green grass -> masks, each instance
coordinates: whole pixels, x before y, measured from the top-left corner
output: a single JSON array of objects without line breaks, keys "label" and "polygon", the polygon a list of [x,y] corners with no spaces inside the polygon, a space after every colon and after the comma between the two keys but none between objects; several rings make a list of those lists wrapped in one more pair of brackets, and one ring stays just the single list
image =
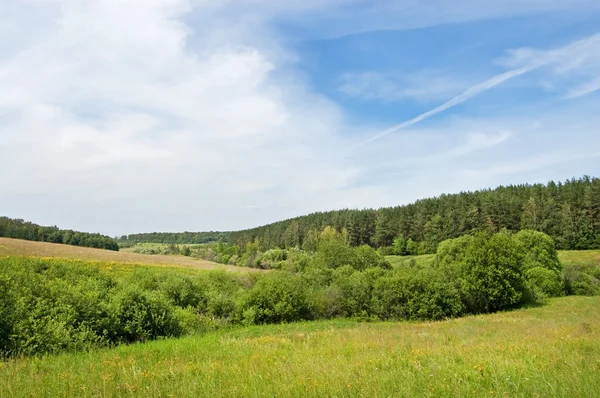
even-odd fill
[{"label": "green grass", "polygon": [[73,354],[11,360],[0,364],[0,397],[115,396],[173,397],[250,396],[361,396],[370,397],[459,396],[596,397],[600,388],[600,297],[567,297],[550,300],[548,305],[515,311],[439,322],[417,323],[372,323],[360,324],[350,321],[330,321],[271,326],[257,326],[196,336]]},{"label": "green grass", "polygon": [[95,261],[107,263],[152,265],[162,267],[172,267],[189,268],[201,270],[224,270],[238,272],[260,272],[261,270],[243,267],[224,265],[180,255],[146,255],[123,251],[119,252],[60,244],[4,238],[0,238],[0,257],[16,256],[21,257],[39,257],[48,258],[71,259],[86,261]]},{"label": "green grass", "polygon": [[[127,252],[134,252],[137,250],[154,250],[158,252],[163,252],[171,246],[170,244],[160,243],[148,243],[145,242],[141,243],[136,243],[128,247],[124,247],[120,248],[120,251]],[[206,247],[211,247],[215,245],[213,242],[208,244],[177,244],[176,246],[181,250],[186,246],[193,250]]]},{"label": "green grass", "polygon": [[[581,251],[559,251],[559,259],[565,266],[578,265],[594,265],[600,267],[600,250],[585,250]],[[387,256],[385,257],[393,267],[404,267],[413,265],[418,267],[431,265],[430,264],[434,261],[435,255],[421,255],[417,256]]]},{"label": "green grass", "polygon": [[563,265],[591,265],[600,266],[600,250],[584,250],[582,251],[559,251],[559,258]]},{"label": "green grass", "polygon": [[431,254],[429,255],[407,256],[397,256],[393,255],[389,256],[385,256],[386,260],[395,268],[408,267],[420,267],[429,266],[434,261],[435,255]]}]

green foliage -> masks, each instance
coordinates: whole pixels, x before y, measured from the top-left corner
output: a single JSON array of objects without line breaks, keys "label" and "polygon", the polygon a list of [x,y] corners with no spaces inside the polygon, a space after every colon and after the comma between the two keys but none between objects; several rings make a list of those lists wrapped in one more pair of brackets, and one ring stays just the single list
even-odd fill
[{"label": "green foliage", "polygon": [[[442,245],[442,252],[437,264],[446,264],[439,269],[454,280],[461,293],[464,302],[469,312],[476,313],[491,312],[522,303],[526,289],[526,284],[523,275],[522,264],[524,257],[523,247],[508,233],[499,233],[491,236],[480,232],[471,240],[463,240],[459,242]],[[453,261],[444,256],[457,257],[459,261]]]},{"label": "green foliage", "polygon": [[434,262],[436,267],[451,267],[453,264],[460,263],[464,260],[468,247],[473,243],[474,237],[470,235],[465,235],[465,236],[454,239],[447,240],[439,244]]},{"label": "green foliage", "polygon": [[318,232],[329,226],[338,231],[347,230],[347,243],[354,247],[366,244],[379,248],[393,246],[399,255],[433,254],[441,242],[478,231],[496,233],[502,230],[515,231],[530,229],[542,232],[554,239],[559,249],[592,249],[600,246],[600,178],[584,177],[557,183],[551,181],[547,184],[501,186],[493,190],[485,190],[448,195],[441,195],[435,198],[423,199],[411,204],[389,208],[356,210],[345,210],[315,213],[243,231],[229,233],[230,242],[242,245],[259,238],[263,251],[276,248],[300,247],[309,252],[316,252],[318,245]]},{"label": "green foliage", "polygon": [[242,306],[243,315],[246,320],[261,324],[268,323],[290,322],[310,318],[310,311],[306,291],[306,286],[300,276],[281,272],[274,271],[265,275],[259,279],[255,286],[249,293]]},{"label": "green foliage", "polygon": [[523,230],[514,235],[515,240],[522,245],[525,252],[525,256],[523,260],[523,267],[526,269],[541,267],[557,273],[561,273],[563,268],[558,257],[558,253],[555,247],[555,243],[551,237],[541,232],[530,230]]},{"label": "green foliage", "polygon": [[98,234],[87,233],[70,230],[62,230],[55,226],[50,227],[38,225],[30,222],[26,222],[20,219],[11,219],[7,217],[0,217],[0,237],[63,244],[119,251],[119,247],[116,241],[110,237]]},{"label": "green foliage", "polygon": [[154,243],[177,244],[203,244],[229,240],[229,232],[217,232],[211,231],[209,232],[193,232],[171,233],[162,233],[158,232],[150,233],[144,233],[125,235],[118,238],[117,242],[122,247],[126,247],[136,243]]},{"label": "green foliage", "polygon": [[364,272],[355,271],[351,266],[345,266],[334,271],[334,282],[328,289],[331,296],[335,295],[337,300],[329,302],[330,307],[328,312],[339,316],[350,317],[356,317],[370,312],[372,285]]},{"label": "green foliage", "polygon": [[371,247],[366,245],[363,245],[353,249],[354,254],[350,264],[354,267],[352,268],[362,271],[372,267],[378,267],[386,269],[391,269],[391,266],[379,252]]},{"label": "green foliage", "polygon": [[410,319],[414,320],[421,319],[437,320],[449,317],[455,317],[460,315],[465,311],[458,290],[450,283],[445,280],[437,271],[429,270],[413,272],[407,272],[403,270],[377,280],[373,292],[374,312],[383,319]]},{"label": "green foliage", "polygon": [[564,294],[564,283],[561,277],[561,274],[544,267],[527,268],[524,275],[526,280],[529,282],[529,286],[533,293],[537,298],[554,297],[560,296]]},{"label": "green foliage", "polygon": [[400,235],[394,239],[393,244],[393,253],[390,254],[401,255],[406,255],[408,254],[407,249],[407,241],[404,235]]},{"label": "green foliage", "polygon": [[254,248],[238,257],[240,248],[222,243],[214,246],[220,260],[228,256],[230,262],[247,261],[250,255],[266,266],[282,269],[246,275],[221,271],[199,272],[183,269],[82,262],[62,259],[0,258],[0,356],[10,356],[85,349],[210,331],[225,325],[275,323],[338,317],[351,317],[363,320],[388,319],[435,320],[476,313],[499,311],[529,302],[563,294],[600,295],[600,269],[592,252],[589,263],[576,262],[583,256],[570,253],[563,273],[551,240],[539,232],[526,231],[519,233],[481,233],[439,243],[437,256],[394,257],[394,270],[376,249],[366,245],[350,247],[353,236],[327,227],[319,236],[319,244],[315,254],[298,249],[273,249],[261,254],[258,240],[244,246]]},{"label": "green foliage", "polygon": [[135,286],[131,285],[123,288],[114,295],[111,303],[112,311],[118,321],[116,329],[117,336],[120,341],[128,342],[145,341],[163,337],[177,336],[181,334],[180,326],[177,321],[174,315],[174,308],[163,295],[157,292],[145,291]]},{"label": "green foliage", "polygon": [[596,295],[600,295],[600,267],[594,264],[574,264],[566,266],[564,275],[565,279],[565,290],[567,294],[572,295],[592,296]]}]

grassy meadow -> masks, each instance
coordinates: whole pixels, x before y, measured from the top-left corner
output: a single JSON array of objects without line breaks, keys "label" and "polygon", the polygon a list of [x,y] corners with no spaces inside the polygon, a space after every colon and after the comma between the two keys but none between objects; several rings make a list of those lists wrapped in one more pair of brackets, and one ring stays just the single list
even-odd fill
[{"label": "grassy meadow", "polygon": [[600,297],[565,297],[550,300],[546,305],[514,311],[468,317],[440,322],[421,322],[358,323],[348,320],[338,320],[251,327],[213,332],[204,335],[96,350],[35,358],[22,358],[0,363],[0,397],[48,397],[69,396],[92,397],[119,396],[167,397],[254,396],[366,396],[405,396],[596,397],[600,388]]},{"label": "grassy meadow", "polygon": [[[600,250],[563,250],[558,252],[558,258],[564,266],[593,266],[600,267]],[[386,260],[394,267],[417,266],[426,266],[431,265],[435,258],[435,254],[425,254],[427,255],[407,256],[394,256],[396,255],[385,256]]]},{"label": "grassy meadow", "polygon": [[[10,307],[23,311],[15,333],[28,332],[33,337],[17,341],[27,352],[0,360],[0,397],[209,397],[213,396],[376,397],[450,396],[505,397],[597,397],[600,390],[600,297],[573,296],[544,299],[520,309],[483,315],[469,315],[442,321],[374,321],[381,318],[359,317],[360,311],[339,315],[327,311],[354,303],[369,276],[411,268],[428,268],[435,256],[386,256],[394,270],[370,272],[335,270],[333,284],[307,290],[304,298],[293,295],[326,274],[322,271],[295,275],[274,271],[257,274],[218,272],[208,270],[260,271],[255,269],[222,265],[180,256],[144,255],[0,238],[0,263],[6,271],[0,285],[16,299],[0,301],[0,337],[3,330],[3,314],[10,316]],[[281,304],[299,299],[312,310],[325,311],[313,321],[259,325],[258,315],[290,310]],[[600,251],[559,251],[566,272],[586,271],[589,278],[600,272]],[[110,330],[101,340],[90,339],[89,330]],[[81,339],[81,344],[69,345],[74,338]],[[35,344],[46,344],[46,351],[36,348]],[[427,300],[428,293],[413,297]],[[156,334],[143,334],[152,328]],[[384,289],[386,284],[372,285]]]},{"label": "grassy meadow", "polygon": [[223,270],[239,272],[255,272],[261,270],[218,264],[213,262],[182,256],[136,254],[138,253],[120,251],[118,252],[106,250],[43,242],[39,242],[5,238],[0,238],[0,257],[11,256],[22,256],[76,259],[90,261],[111,262],[123,264],[135,264],[169,266],[192,268],[202,270]]}]

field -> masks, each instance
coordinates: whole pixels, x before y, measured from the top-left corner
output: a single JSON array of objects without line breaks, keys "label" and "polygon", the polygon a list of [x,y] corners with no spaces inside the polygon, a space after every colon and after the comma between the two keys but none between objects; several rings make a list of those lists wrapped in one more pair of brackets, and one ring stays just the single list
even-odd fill
[{"label": "field", "polygon": [[36,358],[23,358],[0,363],[0,397],[109,396],[187,397],[208,396],[467,396],[595,397],[600,389],[600,297],[567,297],[550,300],[547,305],[514,311],[439,322],[417,323],[357,323],[348,320],[301,323],[275,326],[256,326],[227,331],[223,330],[199,336],[167,340],[94,351]]},{"label": "field", "polygon": [[[128,245],[119,248],[121,252],[129,252],[134,253],[138,250],[153,250],[157,252],[161,252],[167,249],[171,246],[170,244],[160,243],[135,243],[128,247]],[[198,248],[214,246],[211,242],[206,244],[179,244],[175,245],[181,250],[185,247],[189,247],[191,249],[198,249]]]},{"label": "field", "polygon": [[[583,250],[581,251],[559,251],[558,253],[561,263],[566,266],[581,265],[592,265],[600,267],[600,250]],[[419,256],[386,256],[386,260],[394,267],[409,266],[412,264],[416,266],[425,266],[430,265],[433,261],[436,255],[421,255]]]},{"label": "field", "polygon": [[206,270],[225,270],[239,272],[255,272],[260,270],[248,268],[224,265],[183,256],[157,255],[147,255],[128,252],[120,252],[58,244],[4,238],[0,238],[0,256],[28,256],[62,258],[131,264],[156,265],[166,265]]},{"label": "field", "polygon": [[[600,297],[573,296],[548,299],[527,308],[486,315],[469,316],[437,322],[360,322],[351,318],[272,325],[247,326],[246,311],[251,304],[243,296],[250,291],[278,292],[287,286],[276,271],[261,275],[204,272],[210,269],[252,270],[239,267],[229,267],[181,256],[144,255],[0,238],[0,256],[13,273],[6,273],[3,287],[22,286],[11,291],[18,300],[7,303],[15,308],[31,308],[20,324],[37,330],[32,337],[51,338],[60,343],[78,330],[62,327],[76,317],[116,320],[114,332],[121,333],[136,317],[125,317],[129,298],[142,297],[131,308],[147,299],[156,304],[158,296],[197,286],[207,300],[206,304],[195,304],[203,311],[199,330],[189,328],[191,335],[145,342],[106,348],[101,345],[88,345],[88,351],[67,352],[35,356],[15,356],[0,363],[0,397],[41,397],[70,396],[97,397],[296,396],[411,397],[415,396],[596,397],[600,388]],[[560,257],[566,267],[584,266],[594,268],[600,266],[600,251],[560,252]],[[416,267],[432,263],[434,256],[387,257],[395,267]],[[125,288],[119,290],[88,271],[97,268]],[[54,305],[29,305],[34,290]],[[173,313],[182,322],[191,320],[182,303]],[[85,312],[90,305],[116,314],[113,319],[97,311]],[[49,328],[35,329],[47,320],[44,314],[55,317]],[[30,269],[42,269],[42,273],[18,274],[30,262]],[[178,284],[187,275],[191,281],[211,283],[195,285]],[[244,315],[243,322],[227,322],[236,313]],[[147,307],[159,309],[149,314],[165,317],[160,307]],[[277,283],[268,285],[253,282],[269,279]],[[55,260],[34,260],[35,256],[59,258]],[[280,303],[293,294],[285,290]],[[159,336],[181,336],[189,332],[165,334]],[[73,302],[72,311],[65,311],[65,304]],[[217,315],[228,307],[231,315]],[[13,332],[10,336],[28,336]]]}]

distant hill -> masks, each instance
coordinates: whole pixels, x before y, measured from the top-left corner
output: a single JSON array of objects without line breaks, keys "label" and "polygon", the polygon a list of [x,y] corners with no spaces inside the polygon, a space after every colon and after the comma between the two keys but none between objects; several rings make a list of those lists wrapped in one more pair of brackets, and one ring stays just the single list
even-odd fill
[{"label": "distant hill", "polygon": [[301,247],[309,230],[321,230],[327,226],[332,226],[339,230],[346,229],[349,241],[354,246],[366,244],[376,247],[389,247],[396,242],[403,254],[421,254],[434,253],[439,242],[466,234],[474,230],[484,230],[494,232],[504,229],[512,230],[531,229],[544,232],[554,238],[559,249],[579,250],[600,248],[600,178],[584,177],[556,183],[513,185],[484,190],[447,195],[417,201],[411,204],[389,208],[357,210],[343,210],[314,213],[247,230],[230,233],[229,242],[243,247],[249,242],[257,241],[263,250],[273,248]]},{"label": "distant hill", "polygon": [[0,217],[0,237],[62,244],[118,251],[119,247],[117,243],[113,238],[103,235],[95,233],[89,233],[70,230],[64,230],[54,226],[42,226],[19,219],[13,219],[6,217]]},{"label": "distant hill", "polygon": [[160,232],[146,233],[141,233],[128,235],[124,235],[117,239],[118,243],[123,247],[137,243],[156,243],[179,244],[201,244],[221,241],[226,242],[228,241],[230,232],[217,232],[212,231],[208,232],[193,232],[171,233]]},{"label": "distant hill", "polygon": [[570,250],[593,249],[600,248],[600,178],[586,176],[557,183],[512,185],[483,190],[453,194],[419,200],[411,204],[387,208],[358,210],[348,209],[314,213],[246,230],[231,232],[144,233],[125,236],[118,240],[120,244],[143,242],[162,243],[193,244],[215,242],[220,240],[243,247],[249,242],[257,242],[261,250],[277,248],[302,247],[309,230],[323,230],[328,225],[340,230],[346,229],[350,244],[354,246],[366,244],[379,248],[392,246],[396,239],[405,254],[433,254],[441,241],[463,235],[475,230],[484,230],[496,232],[502,229],[514,230],[529,229],[542,231],[554,238],[559,249]]}]

